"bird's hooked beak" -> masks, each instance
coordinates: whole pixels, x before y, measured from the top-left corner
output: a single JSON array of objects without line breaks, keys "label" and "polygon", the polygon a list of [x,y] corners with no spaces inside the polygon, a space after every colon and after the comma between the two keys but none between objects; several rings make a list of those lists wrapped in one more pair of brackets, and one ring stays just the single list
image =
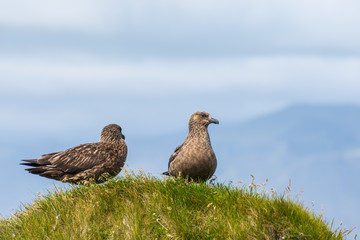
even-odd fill
[{"label": "bird's hooked beak", "polygon": [[125,140],[125,135],[121,134],[122,139]]},{"label": "bird's hooked beak", "polygon": [[211,118],[209,121],[209,123],[219,124],[219,121],[217,119]]}]

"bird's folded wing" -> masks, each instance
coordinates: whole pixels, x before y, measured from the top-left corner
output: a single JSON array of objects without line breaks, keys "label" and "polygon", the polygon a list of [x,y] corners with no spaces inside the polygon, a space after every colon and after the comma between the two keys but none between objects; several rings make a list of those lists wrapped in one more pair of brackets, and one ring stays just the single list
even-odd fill
[{"label": "bird's folded wing", "polygon": [[170,163],[175,160],[175,159],[179,153],[180,153],[182,148],[184,145],[184,143],[182,144],[177,147],[176,148],[174,152],[170,157],[169,160],[168,167],[170,167]]},{"label": "bird's folded wing", "polygon": [[114,149],[112,145],[103,144],[99,143],[91,143],[89,144],[83,144],[63,151],[51,156],[49,160],[54,167],[58,168],[67,173],[76,173],[93,167],[99,165],[103,163],[107,160],[118,157],[118,149]]}]

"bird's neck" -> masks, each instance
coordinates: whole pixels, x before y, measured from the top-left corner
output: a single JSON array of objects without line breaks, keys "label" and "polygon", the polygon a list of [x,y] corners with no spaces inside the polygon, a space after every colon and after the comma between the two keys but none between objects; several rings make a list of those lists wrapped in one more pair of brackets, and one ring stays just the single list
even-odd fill
[{"label": "bird's neck", "polygon": [[109,136],[101,136],[100,141],[101,142],[105,143],[120,144],[122,140],[121,138],[116,137],[116,138]]},{"label": "bird's neck", "polygon": [[207,140],[209,139],[209,136],[208,131],[206,126],[202,125],[189,125],[189,132],[188,136],[192,138],[201,138]]}]

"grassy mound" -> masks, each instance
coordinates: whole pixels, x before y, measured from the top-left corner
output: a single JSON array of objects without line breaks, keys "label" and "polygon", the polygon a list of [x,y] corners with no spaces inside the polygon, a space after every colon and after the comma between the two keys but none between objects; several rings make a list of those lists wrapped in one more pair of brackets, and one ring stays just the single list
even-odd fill
[{"label": "grassy mound", "polygon": [[171,179],[161,180],[151,176],[129,174],[101,185],[90,185],[75,187],[69,190],[57,189],[52,193],[40,197],[31,205],[24,206],[23,210],[16,213],[11,217],[0,220],[0,239],[7,239],[328,239],[343,239],[346,232],[341,230],[332,231],[327,223],[319,216],[315,215],[298,203],[289,200],[282,196],[269,196],[264,193],[257,193],[254,187],[237,187],[215,183],[190,183],[180,179]]}]

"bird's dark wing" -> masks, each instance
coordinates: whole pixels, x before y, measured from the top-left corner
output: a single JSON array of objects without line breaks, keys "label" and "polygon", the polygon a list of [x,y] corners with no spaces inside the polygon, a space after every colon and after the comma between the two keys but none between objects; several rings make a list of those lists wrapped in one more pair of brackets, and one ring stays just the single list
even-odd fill
[{"label": "bird's dark wing", "polygon": [[61,170],[66,173],[77,173],[101,164],[107,160],[116,157],[119,153],[119,149],[113,147],[115,146],[111,144],[99,143],[90,143],[88,144],[83,144],[52,155],[48,161],[55,167]]},{"label": "bird's dark wing", "polygon": [[170,163],[175,160],[175,159],[181,150],[184,145],[184,143],[182,144],[177,147],[176,148],[174,152],[170,157],[169,159],[168,168],[170,167]]}]

